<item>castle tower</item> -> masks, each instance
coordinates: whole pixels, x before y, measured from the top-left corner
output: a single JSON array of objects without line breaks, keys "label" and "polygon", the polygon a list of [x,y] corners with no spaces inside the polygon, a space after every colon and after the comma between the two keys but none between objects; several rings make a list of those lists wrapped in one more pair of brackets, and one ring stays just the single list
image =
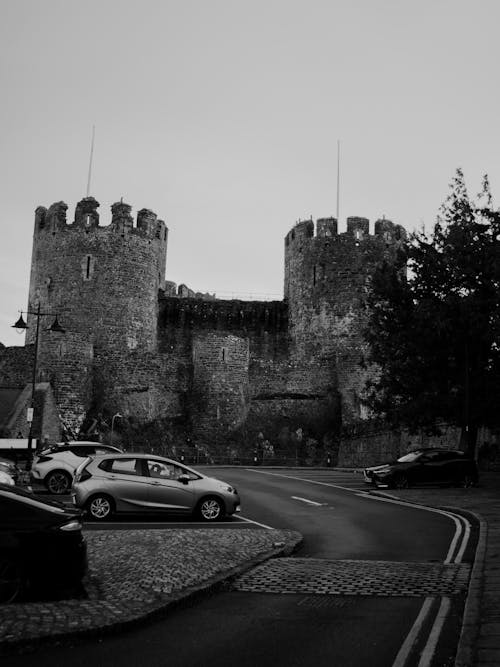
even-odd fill
[{"label": "castle tower", "polygon": [[337,222],[335,218],[318,219],[315,227],[313,220],[298,222],[285,238],[285,299],[288,303],[292,346],[292,358],[299,363],[313,362],[321,368],[330,369],[330,375],[334,378],[341,396],[343,423],[355,422],[364,416],[362,392],[368,372],[359,366],[367,351],[362,334],[366,321],[365,300],[371,276],[377,264],[384,259],[396,262],[402,259],[401,253],[406,237],[405,229],[386,219],[375,222],[375,235],[370,235],[368,218],[350,216],[347,220],[347,232],[337,234]]},{"label": "castle tower", "polygon": [[[42,373],[45,361],[61,376],[52,382],[68,389],[62,403],[66,403],[73,423],[77,421],[78,406],[88,406],[88,389],[84,390],[80,397],[70,396],[71,378],[65,370],[64,357],[73,360],[74,384],[81,383],[75,345],[71,341],[81,338],[86,367],[96,363],[109,382],[120,383],[120,369],[126,353],[156,352],[157,346],[158,290],[164,286],[168,229],[151,210],[143,209],[138,212],[135,225],[129,204],[121,202],[113,204],[111,224],[100,227],[98,210],[99,204],[92,196],[77,203],[73,223],[66,222],[67,204],[58,201],[47,209],[43,207],[36,208],[29,296],[30,311],[40,304],[42,312],[57,312],[60,323],[68,333],[66,340],[58,348],[61,353],[57,365],[49,361],[54,358],[47,336],[40,336],[40,361]],[[34,342],[36,323],[34,316],[28,316],[27,343]]]},{"label": "castle tower", "polygon": [[[53,204],[47,211],[43,206],[36,209],[29,297],[31,307],[40,302],[42,311],[58,311],[62,325],[69,331],[85,333],[98,348],[121,349],[143,347],[154,351],[157,341],[158,289],[164,285],[167,242],[167,228],[152,211],[145,209],[138,212],[136,227],[130,214],[131,206],[121,202],[112,205],[112,223],[104,228],[99,225],[98,203],[93,197],[83,199],[76,207],[74,223],[66,224],[66,205],[63,201]],[[30,326],[26,342],[32,342],[34,338],[34,327]]]}]

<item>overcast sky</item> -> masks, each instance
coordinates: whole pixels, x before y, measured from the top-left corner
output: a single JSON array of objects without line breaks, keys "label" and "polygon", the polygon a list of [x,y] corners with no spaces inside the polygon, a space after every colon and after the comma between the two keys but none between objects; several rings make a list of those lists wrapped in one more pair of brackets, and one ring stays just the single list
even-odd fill
[{"label": "overcast sky", "polygon": [[500,191],[499,52],[500,1],[494,0],[153,0],[0,0],[1,190],[0,341],[10,346],[24,343],[10,326],[27,306],[34,209],[63,199],[69,205],[68,218],[71,222],[75,205],[86,193],[92,124],[96,130],[91,194],[100,202],[101,225],[110,223],[110,205],[122,197],[133,209],[152,208],[170,227],[166,278],[200,291],[251,298],[283,298],[283,238],[298,219],[336,215],[337,141],[341,141],[340,231],[344,231],[346,216],[387,217],[409,229],[432,225],[457,167],[462,167],[472,194],[479,190],[482,173],[489,173],[494,196]]}]

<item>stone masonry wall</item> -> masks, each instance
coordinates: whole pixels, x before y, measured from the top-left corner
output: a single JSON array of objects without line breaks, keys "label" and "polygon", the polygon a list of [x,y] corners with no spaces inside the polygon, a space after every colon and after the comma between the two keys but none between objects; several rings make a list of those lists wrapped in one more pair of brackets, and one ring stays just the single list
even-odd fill
[{"label": "stone masonry wall", "polygon": [[19,346],[5,347],[0,347],[0,386],[13,387],[21,387],[32,380],[32,369],[34,349],[34,345],[28,345],[24,347]]}]

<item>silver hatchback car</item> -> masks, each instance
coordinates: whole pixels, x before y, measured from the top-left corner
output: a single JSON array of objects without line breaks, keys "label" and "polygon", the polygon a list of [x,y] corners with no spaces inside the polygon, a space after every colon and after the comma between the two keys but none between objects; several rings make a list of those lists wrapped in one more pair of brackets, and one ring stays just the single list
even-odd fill
[{"label": "silver hatchback car", "polygon": [[240,510],[240,498],[235,488],[227,483],[204,475],[173,460],[150,454],[134,453],[102,455],[88,458],[80,464],[75,473],[72,489],[72,498],[74,505],[85,510],[95,520],[107,520],[115,513],[138,513],[163,512],[181,514],[193,514],[206,521],[215,521]]}]

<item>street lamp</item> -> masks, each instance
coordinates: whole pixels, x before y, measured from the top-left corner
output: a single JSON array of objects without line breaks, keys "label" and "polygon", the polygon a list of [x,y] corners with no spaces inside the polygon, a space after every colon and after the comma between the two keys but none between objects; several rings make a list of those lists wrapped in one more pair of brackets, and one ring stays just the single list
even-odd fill
[{"label": "street lamp", "polygon": [[122,418],[122,416],[120,413],[116,413],[112,418],[111,431],[111,445],[113,442],[113,438],[114,424],[115,418]]},{"label": "street lamp", "polygon": [[35,392],[38,351],[39,332],[40,326],[40,318],[46,316],[54,316],[54,320],[52,324],[47,330],[57,333],[65,333],[65,330],[60,326],[56,313],[41,312],[40,302],[36,310],[20,311],[20,316],[13,326],[18,332],[29,328],[23,318],[23,312],[27,315],[34,315],[36,318],[36,328],[34,349],[32,375],[32,386],[30,406],[28,409],[27,421],[30,425],[28,439],[28,452],[27,457],[26,470],[30,470],[32,461],[32,450]]}]

